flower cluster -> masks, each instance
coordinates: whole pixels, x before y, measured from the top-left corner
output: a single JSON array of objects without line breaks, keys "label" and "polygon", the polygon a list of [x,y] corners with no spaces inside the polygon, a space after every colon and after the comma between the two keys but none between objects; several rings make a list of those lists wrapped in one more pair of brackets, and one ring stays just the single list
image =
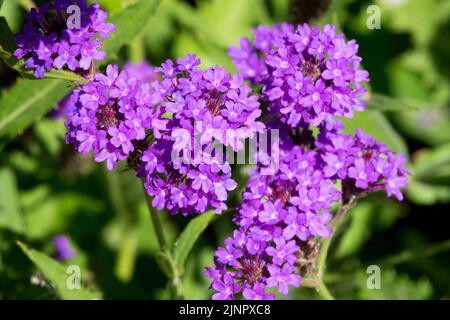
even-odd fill
[{"label": "flower cluster", "polygon": [[324,174],[326,178],[330,178],[334,180],[341,179],[344,185],[357,193],[363,191],[374,191],[382,189],[386,190],[388,196],[395,195],[399,201],[403,200],[403,196],[400,189],[408,185],[407,175],[410,173],[402,167],[406,161],[403,155],[396,155],[383,144],[375,140],[370,135],[366,134],[358,128],[354,137],[340,132],[343,128],[341,122],[335,122],[334,126],[329,130],[323,129],[317,140],[316,145],[322,148],[323,151],[321,157],[326,164],[324,168]]},{"label": "flower cluster", "polygon": [[324,122],[332,121],[333,116],[339,116],[352,117],[353,110],[362,111],[364,107],[364,101],[359,99],[365,94],[365,89],[361,84],[368,81],[368,73],[360,68],[362,59],[357,55],[358,47],[357,43],[353,40],[346,42],[343,34],[336,35],[336,27],[329,25],[324,26],[323,31],[316,27],[311,28],[306,24],[295,26],[288,24],[282,24],[271,27],[261,26],[254,30],[255,38],[253,42],[246,38],[242,38],[240,47],[232,47],[229,52],[235,65],[243,74],[251,82],[262,86],[262,99],[268,103],[268,110],[280,117],[282,121],[293,127],[304,124],[316,126]]},{"label": "flower cluster", "polygon": [[163,109],[155,105],[151,89],[152,83],[156,81],[154,69],[145,64],[134,65],[128,63],[120,74],[117,66],[108,65],[106,75],[96,74],[93,80],[73,91],[72,96],[67,100],[71,102],[67,112],[68,117],[65,123],[68,130],[66,137],[68,143],[73,143],[79,152],[86,154],[92,151],[97,162],[106,161],[108,169],[114,169],[118,160],[132,160],[140,151],[140,144],[148,139],[148,130],[153,130],[153,135],[158,136],[160,130],[165,130],[167,121],[162,119]]},{"label": "flower cluster", "polygon": [[[275,299],[275,294],[266,289],[276,288],[279,293],[288,295],[290,286],[298,288],[302,279],[298,273],[307,268],[298,261],[303,257],[313,257],[318,251],[316,237],[329,237],[333,231],[328,225],[332,218],[331,206],[341,200],[345,204],[349,198],[382,189],[402,200],[401,188],[407,185],[407,172],[402,166],[406,160],[358,129],[354,136],[343,133],[343,124],[337,117],[352,117],[354,111],[363,111],[365,88],[361,85],[368,80],[368,73],[360,68],[362,59],[357,55],[358,46],[354,40],[347,42],[334,26],[326,25],[322,30],[304,25],[279,24],[272,27],[262,26],[254,30],[255,40],[242,39],[240,47],[232,47],[229,52],[241,74],[230,74],[222,67],[199,68],[200,60],[194,55],[167,61],[157,68],[145,64],[126,64],[120,72],[116,65],[108,65],[105,74],[95,72],[95,62],[105,59],[100,38],[107,38],[116,28],[105,22],[108,15],[96,4],[88,6],[86,0],[55,0],[29,12],[24,28],[17,36],[16,58],[25,58],[25,68],[34,69],[36,78],[43,78],[45,71],[54,68],[74,71],[90,79],[62,100],[54,116],[66,113],[66,140],[83,154],[92,152],[96,162],[106,162],[108,170],[113,170],[121,160],[141,178],[155,208],[189,216],[202,213],[211,207],[219,214],[227,208],[228,191],[236,189],[237,184],[232,178],[228,156],[245,148],[245,139],[252,139],[264,129],[279,129],[281,139],[254,153],[257,165],[250,173],[250,177],[233,221],[238,227],[216,252],[213,267],[207,268],[205,274],[212,279],[211,288],[215,290],[214,299],[235,299],[241,295],[247,299]],[[67,238],[62,236],[54,239],[60,260],[73,256]],[[253,83],[261,94],[255,96],[246,79]],[[80,16],[69,16],[74,6],[80,10]],[[260,103],[267,111],[262,123]],[[255,139],[260,147],[265,139]]]},{"label": "flower cluster", "polygon": [[25,63],[26,68],[35,70],[34,74],[36,78],[43,78],[45,70],[58,69],[67,69],[81,73],[90,70],[93,61],[102,61],[107,53],[98,49],[103,45],[99,38],[108,38],[111,32],[115,32],[115,27],[111,24],[106,23],[107,14],[96,4],[88,6],[86,0],[56,0],[52,2],[47,2],[38,9],[34,8],[28,13],[24,27],[16,36],[17,48],[14,54],[18,59],[26,58]]},{"label": "flower cluster", "polygon": [[[159,69],[162,78],[154,88],[154,95],[158,95],[160,102],[172,116],[166,133],[158,139],[144,152],[138,174],[146,180],[145,185],[149,194],[154,197],[153,206],[159,209],[167,208],[171,212],[175,213],[181,210],[184,215],[203,213],[210,205],[219,213],[226,209],[227,191],[232,190],[236,187],[235,181],[231,179],[231,169],[224,156],[219,151],[224,145],[238,151],[243,145],[242,140],[250,137],[263,128],[263,124],[256,120],[261,114],[257,97],[250,95],[251,89],[243,83],[243,79],[238,75],[229,75],[224,68],[214,67],[203,70],[197,68],[201,61],[194,55],[188,55],[184,58],[179,58],[175,63],[168,59]],[[219,149],[215,148],[209,149],[215,143],[219,143]]]},{"label": "flower cluster", "polygon": [[288,294],[288,286],[299,287],[301,277],[295,273],[297,258],[300,248],[299,244],[315,236],[328,237],[331,233],[331,228],[327,226],[332,216],[328,211],[332,203],[340,200],[341,194],[323,174],[323,162],[318,151],[305,149],[295,144],[289,147],[283,147],[280,152],[280,166],[276,175],[261,175],[261,168],[256,168],[251,173],[247,188],[243,195],[243,202],[234,220],[238,227],[231,238],[225,239],[225,247],[217,250],[215,258],[216,267],[207,269],[206,275],[213,279],[211,287],[219,292],[212,297],[216,299],[232,299],[241,291],[246,299],[272,299],[274,295],[265,292],[265,288],[276,287],[281,294]]}]

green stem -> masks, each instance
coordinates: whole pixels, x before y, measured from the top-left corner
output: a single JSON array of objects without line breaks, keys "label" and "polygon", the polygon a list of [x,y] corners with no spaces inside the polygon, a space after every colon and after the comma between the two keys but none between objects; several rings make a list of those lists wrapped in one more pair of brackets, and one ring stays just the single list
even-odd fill
[{"label": "green stem", "polygon": [[335,300],[331,293],[330,293],[328,289],[322,280],[321,281],[321,278],[316,287],[316,289],[320,296],[325,300]]},{"label": "green stem", "polygon": [[341,208],[338,211],[332,222],[332,233],[329,238],[325,239],[322,244],[319,255],[317,265],[317,282],[316,289],[323,299],[330,300],[334,300],[334,298],[329,291],[323,281],[323,277],[326,266],[326,261],[331,243],[333,238],[336,233],[339,226],[346,212],[355,204],[357,197],[352,195],[349,200],[343,204]]},{"label": "green stem", "polygon": [[144,192],[148,208],[154,229],[156,234],[160,249],[160,252],[167,265],[168,270],[168,277],[170,278],[171,284],[174,290],[174,298],[179,299],[183,299],[183,287],[180,273],[175,263],[170,249],[165,239],[162,221],[160,217],[160,213],[153,208],[151,204],[151,199],[148,194],[144,186]]}]

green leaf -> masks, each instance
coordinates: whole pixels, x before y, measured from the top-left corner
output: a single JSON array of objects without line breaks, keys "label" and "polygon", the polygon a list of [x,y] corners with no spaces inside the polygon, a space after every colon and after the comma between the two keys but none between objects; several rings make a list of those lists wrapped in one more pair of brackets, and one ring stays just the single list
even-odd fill
[{"label": "green leaf", "polygon": [[55,260],[40,252],[30,248],[22,243],[18,242],[19,246],[28,257],[42,272],[46,278],[48,280],[54,285],[58,293],[59,297],[65,300],[90,300],[99,298],[97,294],[89,289],[80,284],[80,289],[70,289],[67,285],[70,280],[69,277],[73,277],[73,273],[66,271],[64,266]]},{"label": "green leaf", "polygon": [[0,168],[0,228],[6,228],[10,230],[18,233],[22,233],[24,229],[24,221],[21,210],[20,205],[19,197],[16,180],[14,173],[12,170],[6,167],[2,167],[4,168]]},{"label": "green leaf", "polygon": [[447,203],[450,199],[450,143],[448,143],[429,150],[420,151],[414,159],[413,164],[411,169],[413,173],[410,185],[407,189],[407,195],[414,202],[425,205],[430,205],[438,202],[443,203]]},{"label": "green leaf", "polygon": [[143,32],[150,22],[152,16],[157,8],[160,1],[154,0],[141,0],[136,4],[128,7],[113,17],[111,21],[115,26],[117,31],[112,34],[111,38],[105,40],[102,48],[107,54],[109,59],[116,57],[120,49],[125,45],[131,44],[135,38]]},{"label": "green leaf", "polygon": [[50,110],[56,106],[59,100],[63,98],[71,89],[70,84],[60,80],[55,80],[45,79],[36,81],[25,79],[18,79],[15,85],[1,95],[0,100],[0,137],[8,136],[12,137],[20,133],[30,125],[38,120],[42,117]]},{"label": "green leaf", "polygon": [[438,147],[425,151],[420,152],[414,160],[414,177],[425,180],[430,180],[435,177],[442,176],[448,176],[450,173],[450,143],[448,143]]},{"label": "green leaf", "polygon": [[0,0],[0,11],[3,5],[3,0]]},{"label": "green leaf", "polygon": [[381,285],[381,289],[370,289],[366,284],[368,277],[372,274],[362,273],[358,273],[360,288],[357,293],[360,299],[369,300],[418,300],[431,299],[433,292],[433,286],[427,278],[422,277],[417,280],[412,280],[405,274],[398,274],[394,269],[382,268],[380,273],[381,279],[380,278]]},{"label": "green leaf", "polygon": [[179,272],[183,273],[186,260],[188,256],[194,245],[200,236],[207,227],[216,216],[216,213],[213,211],[209,211],[202,214],[191,220],[181,234],[178,239],[174,244],[173,255],[174,262]]},{"label": "green leaf", "polygon": [[391,112],[400,111],[416,111],[421,107],[419,106],[404,102],[404,101],[387,96],[381,94],[373,93],[367,103],[367,109],[371,110],[382,111],[393,111]]},{"label": "green leaf", "polygon": [[126,283],[130,281],[133,275],[135,266],[138,245],[137,240],[138,237],[136,228],[132,227],[124,229],[121,236],[120,245],[117,257],[116,256],[115,273],[118,279]]}]

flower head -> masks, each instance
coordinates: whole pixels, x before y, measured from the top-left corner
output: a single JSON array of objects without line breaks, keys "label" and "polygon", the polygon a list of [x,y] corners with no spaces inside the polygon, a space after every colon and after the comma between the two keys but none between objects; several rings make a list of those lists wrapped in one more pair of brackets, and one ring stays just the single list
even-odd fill
[{"label": "flower head", "polygon": [[351,117],[353,110],[362,111],[365,103],[361,99],[365,92],[362,83],[368,81],[368,73],[360,69],[361,59],[357,54],[358,46],[354,40],[346,42],[343,34],[336,34],[336,27],[327,24],[322,30],[316,27],[311,28],[306,24],[296,26],[285,23],[271,27],[261,26],[254,30],[255,40],[251,41],[246,38],[242,39],[240,47],[231,47],[229,53],[236,67],[241,71],[245,78],[262,87],[262,99],[268,103],[270,112],[277,114],[282,121],[293,127],[300,126],[305,123],[317,126],[324,122],[332,121],[333,116]]},{"label": "flower head", "polygon": [[98,49],[103,45],[99,38],[108,38],[111,32],[115,32],[115,27],[111,24],[106,23],[107,15],[96,3],[88,7],[86,0],[56,0],[52,2],[47,2],[38,8],[33,8],[26,18],[26,22],[21,32],[16,35],[17,48],[13,55],[20,59],[25,58],[25,68],[34,69],[35,78],[44,78],[44,72],[53,69],[66,69],[84,74],[91,68],[92,62],[104,60],[106,53]]}]

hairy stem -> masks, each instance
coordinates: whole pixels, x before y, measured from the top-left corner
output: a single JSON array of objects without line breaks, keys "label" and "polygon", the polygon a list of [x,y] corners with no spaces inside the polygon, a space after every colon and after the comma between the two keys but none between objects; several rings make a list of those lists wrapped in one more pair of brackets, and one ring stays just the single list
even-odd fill
[{"label": "hairy stem", "polygon": [[333,296],[329,291],[328,289],[322,280],[321,278],[316,287],[316,289],[320,296],[325,300],[335,300]]},{"label": "hairy stem", "polygon": [[164,231],[162,221],[160,217],[160,213],[153,208],[151,204],[151,199],[147,193],[144,186],[143,188],[149,212],[159,245],[161,254],[164,261],[167,265],[168,270],[167,271],[172,286],[174,290],[174,298],[179,299],[183,299],[183,287],[181,277],[177,267],[175,263],[170,249],[167,243],[164,235]]},{"label": "hairy stem", "polygon": [[354,194],[344,201],[342,206],[341,206],[333,220],[331,227],[332,227],[332,233],[329,238],[325,239],[322,244],[317,262],[317,282],[316,289],[323,299],[330,300],[334,300],[334,298],[329,291],[323,281],[323,277],[326,266],[326,261],[331,243],[344,216],[347,211],[356,203],[357,198]]}]

